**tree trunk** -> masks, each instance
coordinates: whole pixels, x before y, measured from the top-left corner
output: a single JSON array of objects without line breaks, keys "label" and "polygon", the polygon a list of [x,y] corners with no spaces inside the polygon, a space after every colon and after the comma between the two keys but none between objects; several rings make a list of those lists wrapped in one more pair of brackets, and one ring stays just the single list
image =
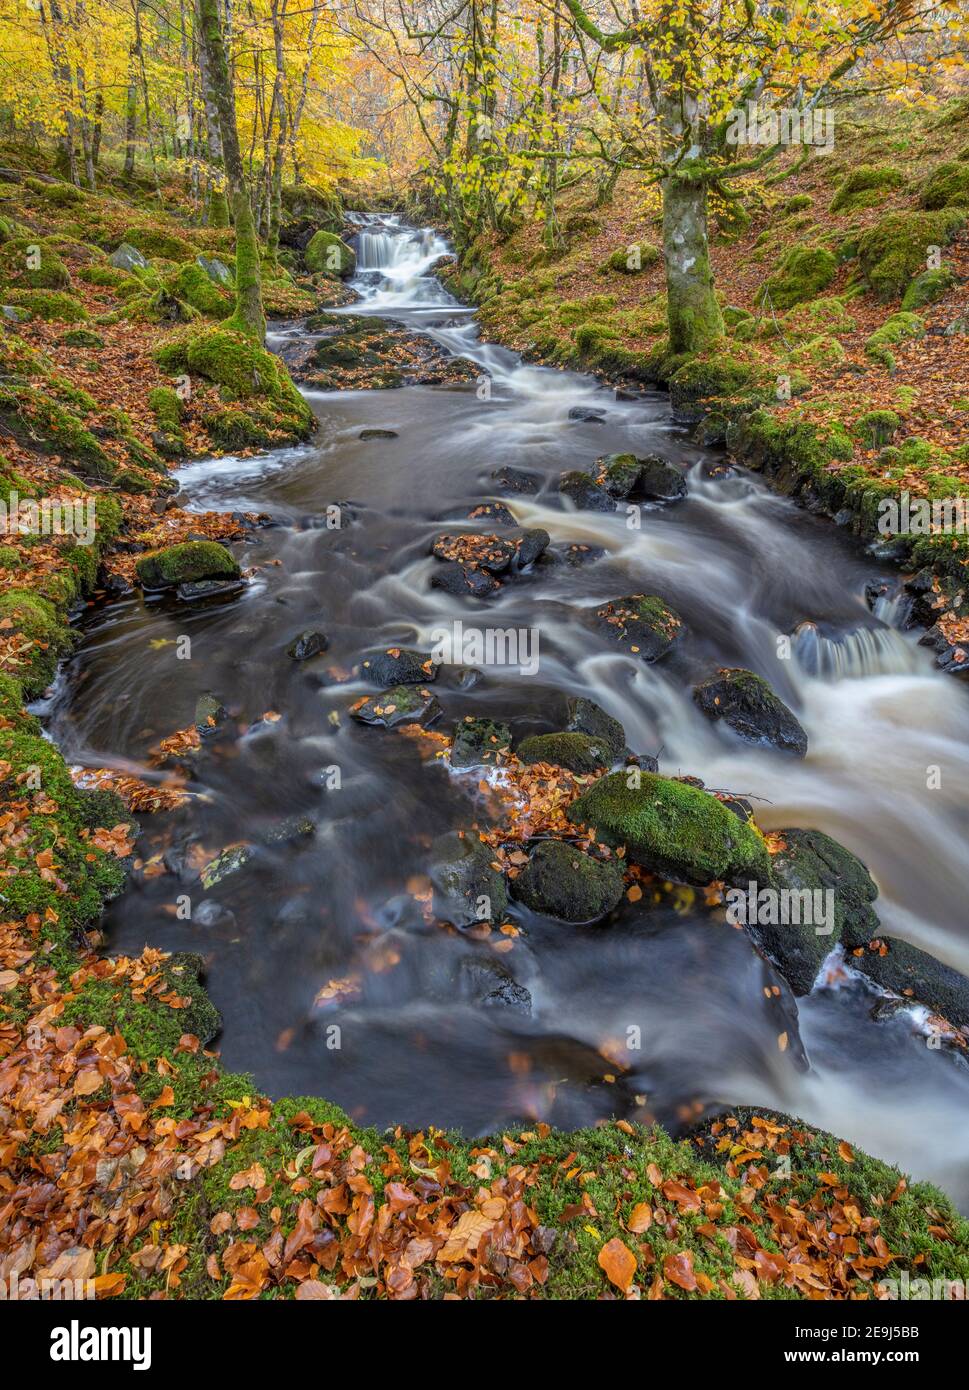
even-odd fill
[{"label": "tree trunk", "polygon": [[204,40],[199,41],[199,63],[203,99],[207,154],[207,162],[209,166],[207,205],[205,220],[207,226],[220,228],[229,226],[229,208],[223,180],[224,162],[219,120],[210,78],[210,69]]},{"label": "tree trunk", "polygon": [[236,252],[236,310],[227,323],[263,344],[265,337],[265,318],[261,290],[260,251],[239,143],[235,106],[218,8],[218,0],[199,0],[199,12],[214,103],[217,111],[235,230]]},{"label": "tree trunk", "polygon": [[715,295],[709,255],[707,219],[708,185],[701,179],[692,179],[672,172],[663,181],[663,241],[666,264],[669,342],[671,353],[694,353],[702,350],[724,333],[723,321]]}]

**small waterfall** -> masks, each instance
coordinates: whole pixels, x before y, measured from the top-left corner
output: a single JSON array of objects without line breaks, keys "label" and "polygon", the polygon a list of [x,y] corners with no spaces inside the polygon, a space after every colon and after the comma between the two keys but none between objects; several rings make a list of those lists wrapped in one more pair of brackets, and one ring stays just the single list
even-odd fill
[{"label": "small waterfall", "polygon": [[803,671],[814,677],[831,681],[885,675],[912,674],[922,666],[917,652],[897,629],[889,627],[860,627],[833,637],[825,636],[813,622],[805,621],[798,626],[794,634],[794,649],[796,658]]}]

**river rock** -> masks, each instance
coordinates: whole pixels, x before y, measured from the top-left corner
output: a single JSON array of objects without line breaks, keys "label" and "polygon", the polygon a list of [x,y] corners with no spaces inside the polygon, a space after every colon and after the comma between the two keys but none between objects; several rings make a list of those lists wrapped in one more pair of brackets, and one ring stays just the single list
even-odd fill
[{"label": "river rock", "polygon": [[432,553],[438,559],[484,570],[492,574],[501,574],[507,570],[516,556],[516,546],[512,541],[495,536],[472,532],[459,535],[445,533],[437,536],[432,544]]},{"label": "river rock", "polygon": [[144,589],[157,590],[206,580],[237,581],[240,577],[239,565],[224,546],[214,541],[201,540],[184,542],[146,553],[138,558],[135,566],[138,579]]},{"label": "river rock", "polygon": [[305,630],[289,643],[286,650],[288,656],[294,660],[299,661],[308,660],[326,651],[329,644],[327,637],[321,632],[314,630]]},{"label": "river rock", "polygon": [[668,501],[675,501],[686,497],[688,490],[686,480],[674,464],[658,455],[652,454],[639,459],[640,471],[635,493],[649,500]]},{"label": "river rock", "polygon": [[434,844],[429,874],[433,887],[433,910],[436,916],[458,927],[469,926],[482,921],[495,921],[503,916],[507,907],[507,892],[504,877],[494,866],[492,851],[478,839],[476,832],[461,833],[453,832],[438,839]]},{"label": "river rock", "polygon": [[252,845],[240,844],[227,848],[202,868],[199,879],[207,892],[230,876],[239,872],[254,858],[256,851]]},{"label": "river rock", "polygon": [[770,861],[764,840],[754,827],[742,823],[719,799],[687,783],[634,769],[601,777],[566,810],[569,821],[595,829],[597,840],[615,847],[625,845],[631,861],[677,882],[704,885],[719,879],[727,882],[770,881]]},{"label": "river rock", "polygon": [[213,579],[188,582],[178,585],[175,592],[178,599],[184,602],[194,602],[205,599],[227,597],[237,594],[244,587],[242,579],[221,581]]},{"label": "river rock", "polygon": [[500,491],[515,494],[532,494],[538,492],[541,485],[541,476],[535,473],[509,466],[502,466],[492,472],[491,477]]},{"label": "river rock", "polygon": [[589,475],[579,470],[565,472],[561,477],[558,489],[561,494],[569,498],[577,508],[605,512],[616,510],[615,499]]},{"label": "river rock", "polygon": [[425,727],[441,715],[443,709],[432,693],[423,687],[397,685],[359,702],[349,710],[352,718],[367,725],[390,728],[409,723],[417,723]]},{"label": "river rock", "polygon": [[590,774],[612,765],[615,758],[609,743],[584,733],[571,731],[529,736],[522,741],[516,751],[518,758],[526,764],[545,763],[566,768],[578,774]]},{"label": "river rock", "polygon": [[470,595],[477,598],[486,598],[501,588],[500,581],[493,575],[484,570],[455,562],[445,562],[437,567],[431,578],[431,586],[455,595]]},{"label": "river rock", "polygon": [[617,905],[623,894],[623,876],[621,866],[615,860],[600,860],[564,842],[550,840],[540,843],[530,856],[528,864],[511,883],[514,897],[536,913],[572,923],[589,923],[599,921]]},{"label": "river rock", "polygon": [[567,704],[567,731],[588,735],[604,744],[611,754],[613,760],[619,757],[625,747],[626,737],[623,725],[604,710],[595,702],[584,697],[570,697]]},{"label": "river rock", "polygon": [[682,619],[657,596],[638,594],[614,600],[595,610],[595,618],[602,629],[621,646],[647,663],[651,663],[666,655],[682,635],[683,627]]},{"label": "river rock", "polygon": [[516,525],[516,521],[513,515],[504,504],[497,502],[476,504],[467,514],[467,520],[480,521],[493,525],[512,526]]},{"label": "river rock", "polygon": [[789,894],[786,922],[760,921],[765,914],[758,904],[757,923],[747,910],[744,923],[756,942],[788,982],[796,995],[809,994],[824,960],[839,941],[848,950],[865,944],[879,933],[879,919],[871,906],[879,892],[863,863],[847,849],[825,833],[815,830],[793,829],[777,832],[784,846],[771,858],[772,887]]},{"label": "river rock", "polygon": [[451,767],[458,768],[495,765],[499,763],[501,754],[507,752],[511,743],[511,731],[509,725],[487,719],[467,716],[456,728],[450,759]]},{"label": "river rock", "polygon": [[593,407],[577,406],[569,409],[567,418],[570,422],[581,423],[593,423],[600,424],[604,422],[605,413],[604,409]]},{"label": "river rock", "polygon": [[390,429],[376,428],[365,428],[358,435],[359,440],[364,441],[368,441],[380,439],[390,439],[398,437],[398,432]]},{"label": "river rock", "polygon": [[725,668],[693,688],[694,700],[706,717],[712,720],[722,720],[742,738],[751,743],[767,744],[803,757],[807,751],[807,735],[792,711],[783,703],[765,680],[743,668]]},{"label": "river rock", "polygon": [[203,736],[214,732],[218,724],[227,717],[227,711],[218,698],[211,692],[204,692],[196,701],[194,717],[195,727]]},{"label": "river rock", "polygon": [[566,563],[575,568],[579,568],[602,558],[606,553],[605,548],[581,543],[571,543],[564,548],[562,555]]},{"label": "river rock", "polygon": [[316,834],[316,826],[308,816],[295,814],[283,819],[267,829],[262,837],[265,844],[272,846],[290,845],[309,840]]},{"label": "river rock", "polygon": [[535,563],[547,549],[550,543],[550,537],[548,532],[542,528],[532,528],[525,531],[519,539],[515,542],[517,549],[513,564],[513,568],[517,571],[525,570]]},{"label": "river rock", "polygon": [[398,647],[393,647],[380,651],[368,652],[360,662],[361,675],[370,682],[384,687],[426,683],[436,680],[439,668],[431,657],[415,650]]},{"label": "river rock", "polygon": [[863,973],[878,986],[901,996],[910,1002],[916,1002],[924,1005],[957,1027],[969,1028],[969,978],[922,950],[900,939],[882,936],[849,955],[849,964]]},{"label": "river rock", "polygon": [[475,954],[462,959],[460,967],[459,988],[476,1005],[487,1008],[507,1008],[529,1016],[532,1011],[532,998],[530,992],[515,980],[503,964],[497,958]]}]

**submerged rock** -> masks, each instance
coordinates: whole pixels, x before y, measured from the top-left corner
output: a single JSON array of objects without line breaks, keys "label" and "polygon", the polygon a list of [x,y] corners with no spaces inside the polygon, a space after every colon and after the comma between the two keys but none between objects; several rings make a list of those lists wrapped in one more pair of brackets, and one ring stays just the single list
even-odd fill
[{"label": "submerged rock", "polygon": [[415,650],[398,647],[391,647],[381,651],[374,651],[366,654],[360,664],[361,675],[366,679],[383,687],[431,682],[437,678],[439,668],[432,657]]},{"label": "submerged rock", "polygon": [[561,477],[558,489],[561,494],[569,498],[577,508],[607,512],[616,510],[616,500],[589,475],[578,470],[565,472]]},{"label": "submerged rock", "polygon": [[602,408],[578,406],[570,408],[567,419],[572,422],[583,423],[603,423],[606,411]]},{"label": "submerged rock", "polygon": [[516,494],[532,494],[537,492],[541,485],[541,476],[535,473],[509,466],[504,466],[493,471],[491,477],[500,491]]},{"label": "submerged rock", "polygon": [[467,519],[475,521],[484,521],[493,525],[512,526],[517,525],[514,516],[501,502],[477,504],[467,514]]},{"label": "submerged rock", "polygon": [[211,734],[216,729],[217,725],[227,717],[227,711],[218,698],[212,692],[204,692],[196,701],[194,716],[195,727],[202,735]]},{"label": "submerged rock", "polygon": [[436,916],[459,927],[472,925],[479,922],[497,920],[505,913],[508,899],[504,876],[492,863],[492,851],[479,840],[474,832],[463,834],[452,832],[435,841],[429,873],[433,887],[433,910]]},{"label": "submerged rock", "polygon": [[529,1016],[532,1011],[532,996],[524,986],[517,982],[501,962],[494,958],[475,954],[462,959],[460,969],[460,986],[462,994],[466,994],[475,1005],[487,1008],[497,1007],[510,1009]]},{"label": "submerged rock", "polygon": [[595,616],[602,628],[622,646],[648,663],[658,660],[667,653],[681,636],[683,629],[682,619],[657,596],[638,594],[614,600],[595,610]]},{"label": "submerged rock", "polygon": [[499,755],[509,749],[511,742],[511,731],[509,725],[487,719],[467,717],[456,729],[450,758],[451,766],[455,768],[495,765],[499,762]]},{"label": "submerged rock", "polygon": [[770,861],[764,839],[752,825],[745,824],[715,797],[689,784],[637,769],[605,775],[567,809],[568,820],[595,829],[597,839],[612,846],[625,845],[631,861],[678,882],[703,885],[719,879],[727,882],[770,881]]},{"label": "submerged rock", "polygon": [[957,1027],[969,1028],[969,978],[922,950],[900,939],[882,936],[849,956],[849,963],[864,974],[878,986],[901,996],[910,1002],[923,1004]]},{"label": "submerged rock", "polygon": [[405,685],[398,685],[359,702],[349,710],[352,718],[367,725],[390,728],[407,723],[417,723],[425,727],[441,715],[442,709],[434,695],[425,688]]},{"label": "submerged rock", "polygon": [[326,651],[329,644],[327,637],[321,632],[314,630],[306,630],[301,633],[289,643],[286,650],[289,657],[297,661],[303,661],[308,660]]},{"label": "submerged rock", "polygon": [[[839,941],[848,950],[866,943],[879,932],[879,920],[871,905],[879,892],[862,861],[828,835],[816,830],[793,829],[776,832],[784,846],[771,858],[772,884],[779,894],[773,915],[758,904],[755,922],[749,909],[744,914],[744,926],[798,995],[810,993],[823,961]],[[782,920],[765,920],[771,915]]]},{"label": "submerged rock", "polygon": [[580,774],[588,774],[610,766],[614,760],[612,749],[608,742],[581,732],[570,731],[530,736],[524,739],[516,750],[517,755],[522,762],[530,764],[541,762],[563,767]]},{"label": "submerged rock", "polygon": [[294,844],[312,838],[316,832],[316,827],[314,823],[309,817],[302,815],[292,815],[268,828],[263,836],[264,843],[273,846]]},{"label": "submerged rock", "polygon": [[584,697],[571,697],[567,704],[568,720],[566,727],[568,731],[585,734],[600,741],[609,749],[613,760],[619,757],[625,747],[626,737],[623,725],[594,702]]},{"label": "submerged rock", "polygon": [[184,602],[194,602],[205,599],[227,597],[237,594],[243,587],[243,583],[241,579],[223,581],[211,579],[188,582],[178,585],[175,592],[178,599]]},{"label": "submerged rock", "polygon": [[200,873],[200,879],[204,888],[208,890],[243,868],[252,860],[257,851],[251,844],[239,844],[225,849],[214,859],[204,866]]},{"label": "submerged rock", "polygon": [[368,441],[380,439],[390,439],[398,437],[398,432],[394,430],[379,428],[365,428],[358,435],[359,440],[364,441]]},{"label": "submerged rock", "polygon": [[588,923],[599,921],[617,905],[623,893],[623,873],[618,862],[600,860],[564,842],[549,840],[541,843],[532,853],[526,866],[512,883],[512,891],[516,899],[536,913],[574,923]]},{"label": "submerged rock", "polygon": [[806,733],[793,713],[780,699],[764,679],[743,668],[723,668],[716,675],[700,683],[693,691],[694,700],[705,716],[712,720],[722,720],[747,742],[770,745],[805,757],[808,744]]}]

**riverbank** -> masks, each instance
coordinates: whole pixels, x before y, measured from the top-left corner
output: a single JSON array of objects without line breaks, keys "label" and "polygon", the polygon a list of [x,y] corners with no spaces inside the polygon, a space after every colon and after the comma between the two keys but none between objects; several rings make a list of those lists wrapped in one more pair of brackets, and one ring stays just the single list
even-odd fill
[{"label": "riverbank", "polygon": [[[66,638],[45,607],[45,627],[25,632],[25,601],[18,598],[7,669],[26,679],[4,686],[7,895],[18,915],[4,926],[2,1101],[9,1115],[3,1275],[94,1278],[99,1296],[260,1297],[610,1296],[691,1297],[856,1296],[873,1292],[873,1281],[903,1269],[913,1277],[966,1279],[969,1229],[937,1188],[912,1183],[838,1139],[767,1114],[706,1128],[704,1143],[675,1144],[663,1131],[621,1122],[565,1134],[538,1123],[474,1141],[428,1129],[417,1135],[360,1128],[320,1099],[263,1102],[248,1078],[225,1072],[207,1049],[220,1024],[199,983],[199,958],[147,950],[139,957],[99,958],[96,923],[101,902],[121,890],[122,870],[135,853],[132,821],[109,795],[73,788],[62,761],[22,710],[22,697],[46,687]],[[218,513],[142,512],[125,497],[102,541],[137,545],[120,564],[131,574],[142,551],[204,529],[206,536],[245,535]],[[21,584],[53,601],[48,579],[66,568],[59,546],[56,563],[25,568]],[[58,465],[18,440],[18,473]],[[62,615],[95,576],[89,572],[53,613]],[[94,477],[84,484],[115,499],[114,480]],[[601,857],[610,853],[593,832],[582,847]],[[730,816],[718,798],[702,797],[709,815]],[[765,853],[756,829],[748,829],[751,855]],[[177,574],[178,582],[209,583],[209,576]],[[442,735],[435,752],[454,748]]]}]

